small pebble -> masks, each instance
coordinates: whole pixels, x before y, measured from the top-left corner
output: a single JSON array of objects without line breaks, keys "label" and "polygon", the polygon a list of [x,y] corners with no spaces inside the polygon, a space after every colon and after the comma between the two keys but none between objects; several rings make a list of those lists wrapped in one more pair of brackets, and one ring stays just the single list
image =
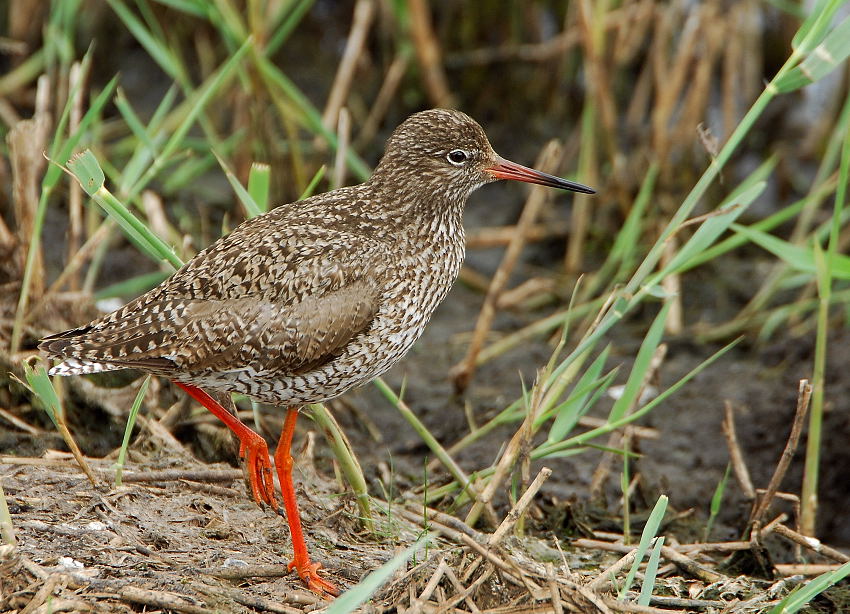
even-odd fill
[{"label": "small pebble", "polygon": [[231,558],[227,558],[223,563],[223,568],[244,567],[248,567],[248,562],[238,559]]}]

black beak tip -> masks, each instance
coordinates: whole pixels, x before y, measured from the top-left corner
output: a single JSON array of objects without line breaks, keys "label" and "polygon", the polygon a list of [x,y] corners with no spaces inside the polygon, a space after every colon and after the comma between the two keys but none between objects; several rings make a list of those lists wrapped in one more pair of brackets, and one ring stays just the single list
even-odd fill
[{"label": "black beak tip", "polygon": [[597,192],[596,190],[590,187],[580,184],[570,182],[571,184],[570,186],[565,188],[565,189],[579,193],[588,194],[596,194]]}]

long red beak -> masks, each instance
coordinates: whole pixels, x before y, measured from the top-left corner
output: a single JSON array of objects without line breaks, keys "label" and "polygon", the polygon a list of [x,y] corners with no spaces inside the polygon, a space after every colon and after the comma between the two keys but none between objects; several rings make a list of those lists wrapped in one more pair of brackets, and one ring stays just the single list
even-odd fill
[{"label": "long red beak", "polygon": [[523,166],[497,156],[496,164],[485,169],[489,173],[495,178],[500,179],[514,180],[547,186],[581,193],[594,194],[595,190],[584,185],[566,180],[540,171]]}]

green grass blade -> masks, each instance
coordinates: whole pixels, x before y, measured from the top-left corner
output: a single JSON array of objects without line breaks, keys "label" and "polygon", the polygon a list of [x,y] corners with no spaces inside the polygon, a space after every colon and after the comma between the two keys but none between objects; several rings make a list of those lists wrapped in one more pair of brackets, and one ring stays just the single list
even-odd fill
[{"label": "green grass blade", "polygon": [[142,383],[131,407],[126,424],[123,438],[117,461],[115,464],[115,478],[114,483],[116,487],[121,486],[122,482],[122,475],[130,439],[136,420],[137,415],[149,385],[152,376],[148,375]]},{"label": "green grass blade", "polygon": [[268,211],[269,207],[270,181],[271,173],[271,169],[269,165],[265,163],[253,162],[249,174],[247,190],[251,197],[261,212],[264,213]]},{"label": "green grass blade", "polygon": [[667,507],[668,499],[666,495],[661,495],[655,505],[647,520],[637,547],[637,553],[623,585],[620,590],[618,597],[620,601],[624,600],[627,592],[633,583],[640,565],[653,540],[657,535]]},{"label": "green grass blade", "polygon": [[131,212],[104,186],[105,176],[95,157],[90,150],[86,150],[69,161],[67,166],[69,170],[79,182],[84,191],[108,213],[119,225],[129,239],[147,255],[157,262],[166,261],[176,268],[182,267],[182,262],[173,249],[164,241],[157,236]]},{"label": "green grass blade", "polygon": [[356,499],[364,525],[371,531],[373,527],[370,499],[365,478],[361,467],[344,432],[323,403],[309,405],[311,416],[323,431],[325,438],[332,450],[346,479],[351,487]]},{"label": "green grass blade", "polygon": [[664,268],[661,275],[665,276],[676,272],[688,266],[689,261],[697,257],[707,249],[712,246],[719,237],[765,189],[766,183],[762,181],[757,183],[744,191],[739,196],[731,196],[728,200],[730,204],[722,205],[718,210],[718,214],[706,219]]},{"label": "green grass blade", "polygon": [[[292,101],[302,114],[302,121],[306,128],[315,134],[320,135],[335,151],[338,146],[338,138],[334,132],[325,128],[322,122],[321,114],[310,101],[308,97],[281,71],[266,57],[255,54],[255,58],[259,71],[266,81],[270,88],[278,90],[285,96]],[[365,181],[371,173],[368,167],[352,148],[348,148],[346,158],[346,162],[354,175],[361,181]]]},{"label": "green grass blade", "polygon": [[[817,271],[817,266],[813,249],[792,244],[787,241],[752,228],[735,224],[731,226],[735,232],[741,234],[757,245],[770,252],[796,270],[816,275]],[[850,257],[835,253],[831,273],[832,278],[845,280],[850,279]]]},{"label": "green grass blade", "polygon": [[234,77],[243,58],[253,47],[253,39],[249,36],[240,48],[232,54],[222,66],[214,73],[190,96],[188,113],[169,138],[159,155],[140,181],[133,185],[128,191],[128,196],[135,196],[159,171],[180,146],[188,132],[201,115],[212,98],[230,79]]},{"label": "green grass blade", "polygon": [[719,482],[713,494],[710,504],[710,514],[706,526],[704,534],[704,541],[708,541],[715,521],[721,509],[723,497],[726,489],[731,471],[731,464],[728,463],[723,477]]},{"label": "green grass blade", "polygon": [[158,3],[200,18],[208,18],[209,13],[212,9],[210,3],[204,0],[154,0]]},{"label": "green grass blade", "polygon": [[226,177],[231,185],[240,201],[245,208],[247,217],[252,218],[261,215],[263,211],[246,188],[241,183],[227,164],[218,154],[214,154],[224,172]]},{"label": "green grass blade", "polygon": [[779,90],[784,93],[799,89],[817,81],[826,76],[843,63],[850,55],[850,16],[848,16],[826,36],[824,40],[796,67],[776,83]]},{"label": "green grass blade", "polygon": [[426,546],[432,539],[430,535],[426,534],[405,550],[395,556],[379,568],[371,573],[359,583],[338,597],[324,610],[324,614],[350,614],[374,595],[392,576],[406,562],[420,549]]},{"label": "green grass blade", "polygon": [[63,410],[53,385],[44,367],[39,361],[38,365],[34,368],[30,365],[28,361],[24,361],[23,366],[26,381],[29,387],[36,396],[41,400],[43,408],[53,423],[58,429],[61,414]]},{"label": "green grass blade", "polygon": [[608,422],[616,422],[626,415],[627,410],[635,404],[642,385],[644,382],[653,357],[664,333],[664,327],[673,301],[665,301],[641,344],[640,348],[622,394],[615,402],[609,414]]},{"label": "green grass blade", "polygon": [[579,445],[583,445],[599,436],[604,435],[633,422],[644,416],[676,392],[690,380],[738,344],[743,338],[738,338],[725,346],[701,363],[648,403],[634,412],[618,420],[590,430],[560,442],[543,444],[535,448],[530,455],[533,460],[537,460],[559,452]]},{"label": "green grass blade", "polygon": [[822,41],[836,11],[840,6],[843,0],[817,0],[815,4],[795,34],[792,39],[792,49],[801,54],[807,54],[816,45]]},{"label": "green grass blade", "polygon": [[[33,230],[27,255],[10,343],[10,351],[15,352],[19,348],[22,333],[23,319],[28,304],[32,274],[39,248],[49,197],[62,175],[61,165],[65,164],[76,146],[105,105],[117,85],[117,77],[114,77],[95,99],[81,120],[77,130],[63,142],[61,138],[70,113],[71,103],[74,97],[74,92],[69,96],[55,133],[54,140],[50,149],[50,159],[57,164],[48,165],[42,180],[42,187],[33,225]],[[90,52],[83,59],[84,65],[90,62]],[[83,69],[84,75],[87,69]]]},{"label": "green grass blade", "polygon": [[818,595],[832,586],[850,575],[850,562],[849,562],[836,569],[825,573],[815,578],[802,587],[798,588],[790,593],[779,603],[770,610],[769,614],[794,614]]},{"label": "green grass blade", "polygon": [[637,605],[642,606],[649,606],[653,591],[657,575],[661,551],[665,540],[665,536],[655,538],[645,571],[640,594],[637,601]]},{"label": "green grass blade", "polygon": [[835,198],[827,252],[822,251],[819,242],[814,244],[818,300],[814,363],[812,377],[813,392],[809,417],[809,430],[806,447],[804,479],[801,494],[801,531],[807,535],[815,534],[823,421],[829,321],[829,309],[832,291],[832,280],[842,276],[839,272],[842,263],[850,262],[850,258],[837,253],[840,243],[841,221],[850,179],[850,130],[845,132],[839,168],[839,181]]},{"label": "green grass blade", "polygon": [[327,169],[326,165],[322,165],[316,172],[298,199],[301,200],[308,198],[313,195],[319,183],[323,178]]},{"label": "green grass blade", "polygon": [[151,289],[169,277],[170,273],[162,271],[154,271],[154,272],[142,274],[110,285],[99,290],[94,295],[94,300],[100,300],[118,297],[135,297]]},{"label": "green grass blade", "polygon": [[120,0],[106,0],[130,32],[158,65],[174,80],[182,83],[184,75],[179,63],[172,52],[161,40],[157,39],[139,18]]},{"label": "green grass blade", "polygon": [[283,20],[275,30],[273,35],[266,44],[265,53],[267,57],[271,57],[288,38],[291,33],[300,22],[303,17],[313,5],[316,0],[295,0],[295,2],[285,9],[289,11]]},{"label": "green grass blade", "polygon": [[574,391],[568,399],[559,406],[548,435],[548,442],[559,441],[572,430],[582,414],[581,410],[586,407],[586,401],[601,382],[600,375],[608,356],[611,347],[610,343],[586,370],[575,384]]}]

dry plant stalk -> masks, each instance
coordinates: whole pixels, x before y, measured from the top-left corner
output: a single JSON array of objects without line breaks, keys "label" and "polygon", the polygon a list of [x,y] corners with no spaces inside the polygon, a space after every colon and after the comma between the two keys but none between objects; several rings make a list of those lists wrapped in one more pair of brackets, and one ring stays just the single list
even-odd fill
[{"label": "dry plant stalk", "polygon": [[453,99],[448,86],[448,82],[441,61],[441,55],[439,43],[433,29],[427,0],[408,0],[408,6],[410,17],[411,34],[419,62],[421,66],[425,88],[432,105],[438,107],[454,107]]},{"label": "dry plant stalk", "polygon": [[374,0],[358,0],[355,6],[352,23],[341,61],[338,67],[322,118],[322,123],[327,130],[334,130],[339,120],[339,115],[351,88],[357,63],[363,51],[373,19],[375,8]]},{"label": "dry plant stalk", "polygon": [[734,410],[731,401],[726,400],[724,417],[721,425],[723,433],[726,439],[733,471],[740,486],[742,491],[748,500],[752,501],[756,495],[749,472],[740,447],[737,437],[734,416]]},{"label": "dry plant stalk", "polygon": [[[83,234],[83,206],[82,189],[79,183],[71,180],[69,190],[69,224],[68,233],[67,260],[71,261],[76,255],[81,243]],[[74,96],[71,107],[69,122],[69,135],[76,132],[83,116],[83,106],[85,97],[84,90],[84,82],[87,76],[83,72],[83,67],[80,62],[76,62],[71,65],[69,76],[69,90]],[[80,290],[80,279],[75,269],[68,280],[70,290],[75,291]]]},{"label": "dry plant stalk", "polygon": [[543,484],[552,475],[552,470],[544,466],[535,478],[495,531],[490,537],[488,543],[492,547],[497,546],[508,533],[516,524],[524,513]]},{"label": "dry plant stalk", "polygon": [[44,274],[42,256],[38,237],[31,243],[40,193],[40,183],[46,164],[43,153],[47,148],[47,139],[51,126],[49,110],[50,80],[44,75],[38,81],[35,113],[31,119],[23,120],[13,126],[6,137],[9,150],[13,180],[12,193],[17,234],[20,242],[17,255],[19,268],[23,272],[29,249],[36,249],[35,258],[30,286],[30,296],[34,298],[40,296],[44,287]]},{"label": "dry plant stalk", "polygon": [[755,533],[770,505],[787,471],[794,453],[797,447],[804,423],[812,393],[812,387],[808,380],[804,379],[799,382],[797,407],[788,440],[765,492],[756,502],[752,510],[748,524],[750,532]]},{"label": "dry plant stalk", "polygon": [[385,76],[381,87],[372,104],[368,115],[355,141],[355,148],[359,149],[373,140],[386,114],[390,104],[394,99],[399,86],[408,66],[408,55],[399,52],[395,57],[389,67]]}]

